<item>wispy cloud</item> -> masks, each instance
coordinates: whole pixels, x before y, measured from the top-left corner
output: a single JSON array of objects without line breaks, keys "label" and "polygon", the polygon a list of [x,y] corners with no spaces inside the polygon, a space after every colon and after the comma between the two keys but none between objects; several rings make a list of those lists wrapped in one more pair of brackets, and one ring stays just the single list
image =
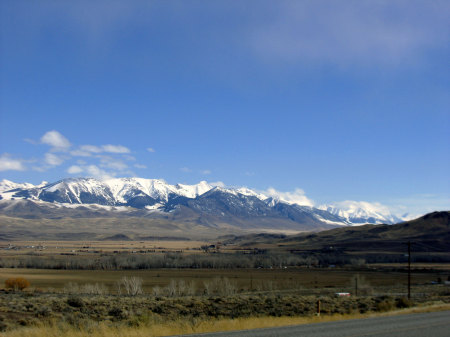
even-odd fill
[{"label": "wispy cloud", "polygon": [[211,170],[205,169],[207,170],[204,170],[200,171],[201,174],[206,175],[210,175],[212,173]]},{"label": "wispy cloud", "polygon": [[121,154],[130,153],[130,151],[127,147],[120,145],[113,145],[109,144],[107,145],[103,145],[102,148],[104,151],[105,152],[110,153],[114,153]]},{"label": "wispy cloud", "polygon": [[2,154],[0,157],[0,171],[24,171],[26,168],[22,160],[13,158],[8,154]]},{"label": "wispy cloud", "polygon": [[78,174],[84,171],[82,167],[77,165],[73,165],[71,166],[67,169],[67,173],[72,174]]},{"label": "wispy cloud", "polygon": [[65,151],[72,146],[68,139],[63,136],[62,134],[55,130],[53,130],[45,133],[41,138],[41,143],[48,145],[52,147],[52,151]]},{"label": "wispy cloud", "polygon": [[225,183],[221,181],[217,181],[215,182],[210,182],[208,183],[212,186],[222,187],[222,188],[226,187]]},{"label": "wispy cloud", "polygon": [[248,41],[257,56],[271,62],[333,64],[341,66],[368,65],[407,65],[417,62],[425,52],[448,45],[450,35],[448,20],[450,9],[450,2],[440,1],[430,3],[422,1],[346,1],[313,0],[315,1],[279,1],[263,7],[267,12],[264,21],[252,26]]},{"label": "wispy cloud", "polygon": [[146,165],[140,164],[134,164],[134,168],[135,167],[139,169],[145,169],[148,167]]},{"label": "wispy cloud", "polygon": [[[100,178],[111,177],[120,174],[134,175],[126,162],[136,160],[131,154],[131,150],[125,146],[112,144],[98,145],[88,144],[77,146],[72,144],[66,137],[56,130],[47,131],[38,141],[27,139],[25,141],[34,145],[44,144],[51,147],[50,152],[46,152],[41,159],[28,160],[35,163],[31,168],[36,171],[43,172],[61,165],[66,162],[70,165],[65,171],[70,174],[86,174]],[[24,160],[13,159],[11,156],[4,154],[1,159],[2,170],[25,170]],[[80,157],[85,157],[82,159],[75,159]]]},{"label": "wispy cloud", "polygon": [[51,166],[57,166],[61,165],[64,161],[64,159],[60,156],[56,155],[52,153],[46,153],[45,156],[45,163]]},{"label": "wispy cloud", "polygon": [[187,173],[189,173],[193,171],[189,168],[187,167],[183,167],[179,169],[181,170],[180,171]]},{"label": "wispy cloud", "polygon": [[155,149],[151,147],[147,148],[147,151],[151,153],[154,153],[155,151]]},{"label": "wispy cloud", "polygon": [[115,171],[123,171],[127,170],[129,166],[124,162],[122,160],[118,159],[108,156],[101,156],[100,159],[100,165],[101,167],[111,169]]},{"label": "wispy cloud", "polygon": [[73,165],[67,169],[67,173],[72,174],[82,174],[95,178],[102,180],[110,179],[116,176],[116,173],[112,172],[109,172],[95,165],[89,165],[83,166]]},{"label": "wispy cloud", "polygon": [[89,175],[89,176],[103,180],[113,178],[116,174],[113,172],[108,172],[102,169],[95,165],[90,165],[85,168],[86,173]]},{"label": "wispy cloud", "polygon": [[269,197],[283,201],[289,203],[294,203],[299,205],[308,206],[314,206],[314,202],[306,196],[304,191],[299,188],[294,189],[294,191],[289,191],[285,192],[279,191],[273,188],[268,188],[267,190],[259,191],[263,194]]},{"label": "wispy cloud", "polygon": [[99,153],[103,152],[103,149],[101,147],[93,145],[81,145],[78,150],[83,152],[92,153]]},{"label": "wispy cloud", "polygon": [[94,145],[83,145],[70,153],[74,156],[83,156],[88,157],[94,155],[92,154],[108,153],[123,154],[127,154],[131,152],[128,148],[122,145],[113,145],[109,144],[107,145],[98,146]]}]

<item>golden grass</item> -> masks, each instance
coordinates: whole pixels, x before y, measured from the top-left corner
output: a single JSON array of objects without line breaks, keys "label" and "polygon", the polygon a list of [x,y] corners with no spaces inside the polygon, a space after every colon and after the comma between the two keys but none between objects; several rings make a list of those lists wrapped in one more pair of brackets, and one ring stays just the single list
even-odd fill
[{"label": "golden grass", "polygon": [[[71,252],[71,250],[100,250],[104,252],[111,252],[115,250],[128,251],[139,249],[174,250],[183,250],[198,249],[203,245],[208,243],[207,241],[191,240],[149,240],[127,241],[107,241],[89,240],[67,241],[45,240],[4,241],[0,240],[0,247],[7,247],[11,244],[21,249],[19,250],[4,251],[3,254],[12,255],[23,255],[32,252],[38,252],[45,255]],[[41,248],[45,245],[45,249]]]},{"label": "golden grass", "polygon": [[[13,277],[23,277],[29,280],[33,287],[45,289],[49,287],[56,289],[63,289],[68,282],[89,283],[102,283],[109,287],[114,287],[117,281],[124,276],[134,276],[141,277],[144,281],[144,288],[146,292],[150,292],[153,286],[166,286],[172,280],[183,280],[187,282],[194,282],[201,285],[204,281],[220,277],[228,278],[237,284],[239,289],[248,289],[251,283],[255,286],[264,283],[271,282],[277,289],[318,288],[336,288],[336,291],[343,291],[352,285],[352,281],[357,273],[364,277],[373,287],[380,286],[390,286],[397,284],[406,284],[406,274],[398,272],[382,272],[341,270],[319,269],[256,269],[158,269],[124,270],[66,270],[19,268],[0,268],[0,288],[6,279]],[[419,284],[429,284],[438,277],[433,273],[412,273],[413,282]]]},{"label": "golden grass", "polygon": [[1,333],[0,336],[7,337],[19,337],[23,336],[34,337],[106,337],[155,337],[194,333],[200,333],[239,330],[263,328],[315,323],[372,317],[389,316],[403,314],[450,310],[450,304],[446,303],[437,303],[432,305],[428,305],[382,313],[353,314],[339,315],[332,315],[308,317],[260,317],[229,319],[213,319],[193,321],[185,320],[181,319],[164,323],[154,323],[144,326],[132,327],[123,325],[115,326],[103,322],[99,323],[92,323],[82,328],[78,328],[59,322],[54,322],[49,325],[40,325],[33,327],[28,327],[7,332]]}]

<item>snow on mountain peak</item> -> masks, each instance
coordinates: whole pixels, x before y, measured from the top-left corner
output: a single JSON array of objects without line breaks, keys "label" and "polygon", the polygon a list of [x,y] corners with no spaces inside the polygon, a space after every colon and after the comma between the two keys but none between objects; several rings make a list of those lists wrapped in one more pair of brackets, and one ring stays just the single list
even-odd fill
[{"label": "snow on mountain peak", "polygon": [[[314,208],[314,203],[306,197],[303,190],[297,189],[292,192],[281,192],[271,188],[264,191],[257,191],[244,187],[230,187],[220,186],[203,181],[193,185],[183,184],[172,185],[161,179],[131,178],[113,178],[101,181],[93,178],[68,178],[49,184],[45,181],[36,186],[28,183],[18,184],[5,179],[0,182],[0,199],[10,200],[15,199],[28,199],[61,204],[95,204],[107,206],[128,206],[140,208],[144,207],[153,209],[162,208],[175,197],[179,196],[187,198],[194,199],[208,192],[219,192],[231,194],[240,198],[253,197],[265,202],[268,207],[285,207],[281,203],[294,206],[309,207],[311,212],[316,212],[321,218],[328,217],[330,221],[346,224],[383,223],[396,223],[402,220],[392,214],[387,207],[378,203],[351,201],[339,202]],[[325,213],[319,213],[323,211],[332,214],[331,218]]]},{"label": "snow on mountain peak", "polygon": [[242,188],[237,188],[236,191],[237,193],[248,196],[252,196],[256,197],[261,200],[265,200],[268,198],[265,194],[256,192],[246,187],[240,187]]},{"label": "snow on mountain peak", "polygon": [[174,186],[176,190],[177,194],[190,198],[194,198],[205,193],[213,188],[213,186],[209,185],[206,181],[202,181],[199,183],[194,185],[178,184]]},{"label": "snow on mountain peak", "polygon": [[6,179],[2,179],[4,180],[0,181],[0,192],[4,192],[10,190],[20,188],[32,188],[36,186],[30,183],[16,183]]},{"label": "snow on mountain peak", "polygon": [[354,201],[348,200],[346,201],[338,202],[328,205],[320,205],[318,208],[339,216],[354,224],[375,223],[395,223],[401,221],[401,219],[392,214],[387,206],[385,206],[379,203],[373,203],[362,201]]}]

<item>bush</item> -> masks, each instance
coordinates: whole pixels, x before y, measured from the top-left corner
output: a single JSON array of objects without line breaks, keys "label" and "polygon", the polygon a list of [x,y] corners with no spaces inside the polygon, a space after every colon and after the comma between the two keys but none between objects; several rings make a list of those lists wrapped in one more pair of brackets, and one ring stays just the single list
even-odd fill
[{"label": "bush", "polygon": [[119,320],[125,318],[126,315],[125,314],[122,308],[118,307],[114,307],[110,310],[109,310],[108,314],[114,318],[115,319]]},{"label": "bush", "polygon": [[108,293],[108,291],[107,287],[103,284],[96,283],[94,284],[85,284],[80,286],[76,283],[70,282],[64,286],[63,291],[64,293],[71,294],[80,295],[78,294],[99,295],[103,295]]},{"label": "bush", "polygon": [[39,317],[49,317],[51,315],[52,311],[49,307],[45,306],[41,306],[43,307],[38,308],[36,312],[36,316]]},{"label": "bush", "polygon": [[84,306],[84,302],[83,301],[80,297],[76,296],[72,296],[67,299],[67,304],[72,307],[79,308],[83,307]]},{"label": "bush", "polygon": [[218,295],[229,296],[235,294],[237,291],[237,287],[234,282],[232,282],[227,278],[222,278],[224,277],[220,278],[214,278],[213,280],[204,282],[204,294],[207,295]]},{"label": "bush", "polygon": [[377,303],[376,307],[378,311],[384,312],[386,311],[390,311],[396,308],[395,307],[393,300],[392,300],[387,299],[382,301],[378,303]]},{"label": "bush", "polygon": [[18,277],[20,278],[10,278],[5,281],[5,287],[11,289],[18,290],[22,290],[30,286],[30,282],[24,278],[22,277]]},{"label": "bush", "polygon": [[129,277],[123,276],[122,279],[117,282],[117,286],[118,294],[122,294],[123,293],[126,295],[131,296],[135,296],[139,295],[143,293],[143,288],[142,286],[143,282],[142,278],[138,277]]},{"label": "bush", "polygon": [[408,308],[412,306],[413,306],[413,302],[407,298],[399,298],[396,300],[396,304],[397,308]]}]

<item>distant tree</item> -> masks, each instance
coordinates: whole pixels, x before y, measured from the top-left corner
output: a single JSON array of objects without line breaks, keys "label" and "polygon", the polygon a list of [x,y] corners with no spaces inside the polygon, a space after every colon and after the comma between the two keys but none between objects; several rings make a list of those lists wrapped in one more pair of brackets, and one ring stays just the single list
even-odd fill
[{"label": "distant tree", "polygon": [[18,290],[22,290],[30,286],[30,282],[24,278],[22,277],[18,277],[20,278],[10,278],[5,281],[5,287],[9,289],[13,289],[17,291]]}]

